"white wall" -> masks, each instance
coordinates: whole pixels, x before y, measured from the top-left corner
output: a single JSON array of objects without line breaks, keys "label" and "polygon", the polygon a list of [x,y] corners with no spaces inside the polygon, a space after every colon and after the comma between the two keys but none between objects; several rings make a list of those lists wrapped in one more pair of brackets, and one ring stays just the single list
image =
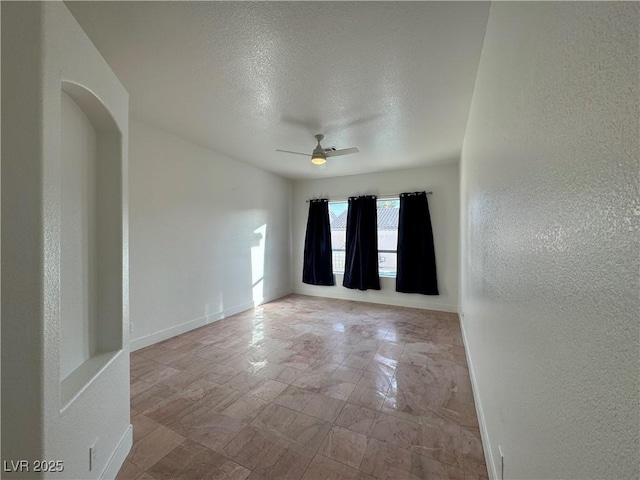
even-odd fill
[{"label": "white wall", "polygon": [[290,222],[291,182],[275,175],[226,157],[134,120],[130,130],[130,232],[132,349],[139,348],[243,310],[290,293]]},{"label": "white wall", "polygon": [[[132,442],[129,414],[129,371],[128,330],[127,248],[126,211],[126,183],[128,112],[127,93],[62,2],[2,2],[3,87],[2,132],[4,143],[2,173],[2,268],[4,272],[2,286],[2,374],[3,390],[2,459],[57,459],[64,463],[64,472],[40,475],[32,472],[32,477],[77,478],[90,479],[114,476],[124,459]],[[62,201],[66,170],[62,164],[61,116],[63,84],[76,84],[69,91],[83,91],[88,103],[83,108],[99,133],[109,122],[117,131],[117,141],[109,143],[112,165],[107,171],[120,174],[108,204],[118,207],[113,217],[121,220],[107,236],[113,237],[109,247],[111,264],[104,270],[112,298],[119,298],[106,308],[115,327],[110,329],[112,344],[125,345],[123,349],[110,352],[104,362],[82,364],[100,368],[75,377],[84,380],[78,389],[67,389],[61,375],[61,295],[61,244],[70,238],[61,234],[61,218],[69,213]],[[89,470],[89,447],[95,442],[97,449],[93,469]],[[2,476],[22,478],[24,473],[8,474]],[[73,398],[65,398],[68,391],[75,391]]]},{"label": "white wall", "polygon": [[[293,205],[293,265],[292,276],[295,292],[304,294],[369,302],[455,312],[458,304],[459,196],[459,173],[458,164],[446,165],[322,179],[298,181],[294,182]],[[364,291],[348,289],[342,286],[343,275],[335,275],[336,286],[314,286],[302,283],[303,254],[308,210],[308,199],[321,197],[333,200],[344,200],[350,196],[365,194],[375,194],[381,196],[421,190],[434,191],[428,198],[433,229],[439,291],[439,296],[428,296],[395,292],[395,278],[381,278],[381,291],[370,290]]]},{"label": "white wall", "polygon": [[96,322],[97,318],[97,265],[96,252],[97,248],[96,200],[96,185],[97,137],[95,129],[86,115],[70,96],[63,92],[61,98],[62,117],[61,122],[62,139],[60,204],[65,214],[61,216],[61,228],[60,309],[61,377],[65,377],[97,352]]},{"label": "white wall", "polygon": [[491,8],[461,162],[461,309],[469,359],[484,427],[484,439],[493,478],[500,478],[499,444],[504,451],[504,478],[592,478],[623,479],[638,478],[639,363],[638,358],[639,266],[638,246],[639,130],[639,3],[495,2]]}]

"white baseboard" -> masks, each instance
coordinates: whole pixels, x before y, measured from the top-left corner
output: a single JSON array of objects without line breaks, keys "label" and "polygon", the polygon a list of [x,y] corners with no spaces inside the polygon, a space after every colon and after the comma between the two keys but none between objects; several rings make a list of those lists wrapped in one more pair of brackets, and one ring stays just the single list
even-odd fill
[{"label": "white baseboard", "polygon": [[224,309],[224,310],[179,324],[130,341],[130,351],[132,352],[160,342],[192,330],[256,307],[261,304],[273,301],[284,296],[289,295],[292,291],[288,290],[265,298],[259,302],[252,301],[248,302]]},{"label": "white baseboard", "polygon": [[252,302],[250,308],[253,308],[260,305],[271,302],[289,295],[294,293],[292,288],[288,288],[288,289],[280,291],[280,292],[264,298],[261,301],[257,302]]},{"label": "white baseboard", "polygon": [[132,352],[160,342],[189,331],[206,325],[222,318],[222,311],[214,315],[209,315],[185,322],[163,330],[158,331],[148,335],[134,339],[130,341],[130,351]]},{"label": "white baseboard", "polygon": [[100,476],[100,480],[110,480],[115,479],[127,456],[128,455],[133,443],[133,429],[131,424],[128,427],[106,465]]},{"label": "white baseboard", "polygon": [[467,339],[465,327],[465,323],[462,318],[460,320],[461,328],[471,382],[475,405],[479,424],[485,459],[488,469],[489,480],[498,480],[499,478],[495,463],[487,428],[485,418],[474,369],[472,357]]},{"label": "white baseboard", "polygon": [[[254,302],[246,302],[248,303],[241,304],[224,310],[221,318],[226,318],[237,314],[253,308],[258,305]],[[216,321],[220,319],[217,318]]]},{"label": "white baseboard", "polygon": [[298,287],[294,289],[294,293],[304,295],[345,300],[414,308],[454,313],[458,312],[458,305],[451,305],[431,300],[425,296],[419,295],[418,299],[409,294],[400,297],[382,294],[378,291],[369,291],[363,292],[346,289],[338,289],[334,287]]}]

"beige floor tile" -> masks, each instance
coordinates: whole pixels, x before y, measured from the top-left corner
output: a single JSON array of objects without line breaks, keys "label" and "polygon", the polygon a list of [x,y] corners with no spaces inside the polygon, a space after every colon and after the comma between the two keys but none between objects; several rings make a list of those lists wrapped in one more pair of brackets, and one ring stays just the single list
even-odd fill
[{"label": "beige floor tile", "polygon": [[164,365],[168,365],[192,353],[183,349],[170,349],[166,349],[157,351],[149,357],[154,361],[160,363]]},{"label": "beige floor tile", "polygon": [[352,392],[348,399],[348,403],[352,403],[374,410],[380,410],[385,399],[385,393],[362,385],[357,385]]},{"label": "beige floor tile", "polygon": [[226,401],[230,404],[242,395],[240,392],[236,392],[226,387],[200,380],[198,385],[192,383],[191,387],[162,401],[145,411],[146,416],[162,424],[174,428],[183,422],[183,418],[191,419],[203,410],[203,406],[208,410]]},{"label": "beige floor tile", "polygon": [[366,452],[360,465],[361,470],[378,478],[394,478],[394,472],[411,472],[412,466],[412,455],[409,451],[396,446],[387,442],[381,441],[374,438],[369,438]]},{"label": "beige floor tile", "polygon": [[468,472],[464,472],[464,480],[488,480],[488,477],[480,474],[477,474]]},{"label": "beige floor tile", "polygon": [[318,453],[356,469],[360,468],[359,467],[367,447],[367,436],[338,426],[333,426],[318,449]]},{"label": "beige floor tile", "polygon": [[306,389],[291,385],[286,388],[278,397],[274,399],[274,403],[291,409],[300,412],[302,412],[307,405],[313,398],[316,394]]},{"label": "beige floor tile", "polygon": [[131,377],[130,388],[130,394],[132,398],[140,393],[145,390],[153,386],[154,385],[143,381],[136,377]]},{"label": "beige floor tile", "polygon": [[341,364],[341,365],[349,367],[363,370],[367,367],[371,360],[372,359],[361,358],[363,357],[349,354],[345,359]]},{"label": "beige floor tile", "polygon": [[319,385],[316,387],[312,387],[312,390],[318,393],[335,398],[339,400],[347,400],[356,387],[354,384],[338,380],[334,378],[330,378],[325,380]]},{"label": "beige floor tile", "polygon": [[131,421],[133,429],[133,441],[134,443],[140,440],[160,426],[159,423],[149,418],[142,414],[140,414],[133,417]]},{"label": "beige floor tile", "polygon": [[237,391],[244,393],[248,392],[253,389],[257,387],[265,381],[264,379],[256,375],[252,374],[248,372],[240,372],[228,381],[225,385]]},{"label": "beige floor tile", "polygon": [[478,429],[466,428],[461,428],[461,446],[464,470],[470,473],[477,474],[484,477],[488,477],[487,469],[485,461],[480,434]]},{"label": "beige floor tile", "polygon": [[294,442],[312,451],[316,451],[331,427],[331,424],[322,420],[300,413],[296,413],[293,421],[284,428],[281,433],[284,438]]},{"label": "beige floor tile", "polygon": [[215,362],[199,357],[194,354],[194,355],[185,356],[169,364],[169,366],[197,375],[202,375],[212,369],[216,364]]},{"label": "beige floor tile", "polygon": [[235,436],[245,425],[238,420],[218,413],[210,413],[205,417],[200,417],[200,420],[188,426],[188,437],[193,440],[215,451],[221,451],[225,445],[235,437]]},{"label": "beige floor tile", "polygon": [[[427,425],[421,425],[421,437],[419,445],[411,448],[411,450],[423,455],[453,466],[463,468],[463,451],[461,430],[459,426],[455,425],[451,425],[441,428],[437,426]],[[478,460],[484,464],[484,458],[482,454],[480,458],[474,457],[474,460]],[[472,450],[477,453],[477,447]],[[480,453],[483,452],[480,445]]]},{"label": "beige floor tile", "polygon": [[326,376],[321,375],[317,373],[309,372],[304,372],[293,381],[292,384],[298,387],[303,388],[313,389],[324,382],[326,380]]},{"label": "beige floor tile", "polygon": [[428,457],[417,455],[413,455],[413,460],[411,472],[414,475],[419,478],[425,478],[437,480],[464,480],[464,471],[460,468],[440,462]]},{"label": "beige floor tile", "polygon": [[257,372],[256,375],[266,378],[284,383],[290,384],[304,372],[293,368],[280,365],[276,364],[271,364]]},{"label": "beige floor tile", "polygon": [[134,480],[138,478],[146,472],[128,460],[126,459],[116,477],[116,480]]},{"label": "beige floor tile", "polygon": [[397,417],[383,413],[380,413],[372,433],[372,437],[385,442],[405,449],[409,449],[413,446],[421,446],[422,436],[421,425],[415,423],[409,422]]},{"label": "beige floor tile", "polygon": [[154,430],[133,446],[129,458],[132,463],[143,470],[147,470],[180,444],[185,441],[185,437],[166,427],[161,426]]},{"label": "beige floor tile", "polygon": [[247,426],[240,431],[221,451],[226,457],[251,470],[255,469],[261,462],[278,440],[277,436],[266,431],[251,426]]},{"label": "beige floor tile", "polygon": [[166,385],[177,392],[179,392],[187,388],[192,384],[198,381],[199,377],[191,373],[181,370],[177,370],[177,373],[166,377],[157,382]]},{"label": "beige floor tile", "polygon": [[160,368],[161,368],[161,364],[145,357],[138,355],[133,354],[131,359],[130,368],[130,373],[132,378],[138,378],[142,376],[153,372]]},{"label": "beige floor tile", "polygon": [[[388,391],[392,384],[394,377],[395,368],[391,369],[387,372],[383,372],[377,367],[377,371],[365,370],[357,383],[358,386],[370,388],[378,391],[384,393]],[[367,368],[371,368],[371,365]]]},{"label": "beige floor tile", "polygon": [[316,454],[303,476],[303,480],[375,480],[363,472],[340,463],[325,456]]},{"label": "beige floor tile", "polygon": [[145,472],[140,476],[135,479],[136,480],[159,480],[155,478],[148,473],[146,472]]},{"label": "beige floor tile", "polygon": [[148,383],[155,384],[176,374],[181,372],[179,370],[165,365],[161,365],[156,368],[140,376],[139,375],[139,379]]},{"label": "beige floor tile", "polygon": [[268,431],[277,435],[282,436],[285,428],[296,418],[296,412],[285,407],[272,403],[271,402],[251,423],[251,425]]},{"label": "beige floor tile", "polygon": [[142,412],[158,404],[164,400],[174,395],[175,391],[167,385],[160,384],[154,385],[136,394],[131,397],[131,408],[140,412]]},{"label": "beige floor tile", "polygon": [[265,479],[272,480],[300,480],[312,460],[314,453],[296,444],[283,439],[280,439],[274,447],[270,450],[261,464],[257,466],[253,472]]},{"label": "beige floor tile", "polygon": [[359,433],[360,433],[370,436],[375,426],[377,420],[380,413],[378,412],[358,405],[347,403],[343,408],[340,414],[335,421],[335,424]]},{"label": "beige floor tile", "polygon": [[346,366],[340,364],[337,369],[332,373],[331,377],[348,383],[357,384],[363,374],[363,370],[361,370]]},{"label": "beige floor tile", "polygon": [[249,423],[270,403],[266,401],[248,394],[245,394],[239,398],[225,409],[222,410],[222,414],[235,418],[244,423]]},{"label": "beige floor tile", "polygon": [[148,473],[158,480],[183,479],[198,479],[209,480],[226,479],[243,480],[249,477],[250,471],[218,453],[187,439],[183,444],[174,449],[151,468]]},{"label": "beige floor tile", "polygon": [[315,394],[311,400],[305,407],[302,413],[321,419],[328,422],[333,423],[340,413],[346,402],[335,398],[320,394]]},{"label": "beige floor tile", "polygon": [[288,386],[288,384],[272,380],[265,380],[264,382],[253,389],[249,392],[250,394],[268,401],[272,401],[285,390]]},{"label": "beige floor tile", "polygon": [[240,370],[229,366],[217,363],[208,373],[204,378],[209,381],[217,384],[222,385],[228,386],[228,384],[233,378],[242,373],[245,373]]}]

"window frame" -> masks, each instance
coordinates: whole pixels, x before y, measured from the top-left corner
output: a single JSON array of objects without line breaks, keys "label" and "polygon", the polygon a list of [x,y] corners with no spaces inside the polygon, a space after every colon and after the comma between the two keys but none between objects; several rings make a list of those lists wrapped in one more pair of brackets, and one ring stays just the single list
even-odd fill
[{"label": "window frame", "polygon": [[[382,254],[389,253],[396,255],[396,268],[394,272],[379,272],[379,276],[383,278],[396,278],[397,274],[397,242],[394,250],[388,249],[377,249],[379,260]],[[343,263],[343,267],[342,271],[336,271],[335,252],[346,253],[346,248],[335,248],[333,242],[333,235],[332,237],[332,269],[334,275],[344,275],[344,260]],[[376,205],[378,209],[378,202],[393,201],[397,201],[399,210],[399,195],[395,196],[376,197]],[[328,205],[330,212],[332,205],[339,204],[343,204],[347,205],[347,209],[343,211],[344,213],[348,212],[348,200],[329,200]],[[378,236],[378,242],[380,233],[379,224],[376,227],[376,232]],[[330,224],[330,230],[332,234],[334,233],[333,225]],[[345,226],[345,235],[346,233],[346,224]],[[396,233],[398,227],[396,225]]]}]

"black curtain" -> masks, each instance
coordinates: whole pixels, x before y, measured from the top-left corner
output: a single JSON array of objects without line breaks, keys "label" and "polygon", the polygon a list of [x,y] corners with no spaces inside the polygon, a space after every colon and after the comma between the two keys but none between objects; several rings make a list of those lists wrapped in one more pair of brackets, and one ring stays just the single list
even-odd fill
[{"label": "black curtain", "polygon": [[348,206],[346,236],[346,254],[343,286],[347,288],[363,290],[371,289],[380,290],[378,266],[377,225],[377,205],[375,196],[349,197]]},{"label": "black curtain", "polygon": [[427,295],[438,295],[435,255],[431,220],[429,212],[427,196],[426,192],[416,192],[400,194],[400,202],[398,235],[396,291],[407,293],[419,293]]},{"label": "black curtain", "polygon": [[303,281],[305,283],[315,285],[335,285],[334,280],[332,262],[332,254],[331,237],[328,204],[328,199],[321,199],[319,200],[310,200],[304,252]]}]

